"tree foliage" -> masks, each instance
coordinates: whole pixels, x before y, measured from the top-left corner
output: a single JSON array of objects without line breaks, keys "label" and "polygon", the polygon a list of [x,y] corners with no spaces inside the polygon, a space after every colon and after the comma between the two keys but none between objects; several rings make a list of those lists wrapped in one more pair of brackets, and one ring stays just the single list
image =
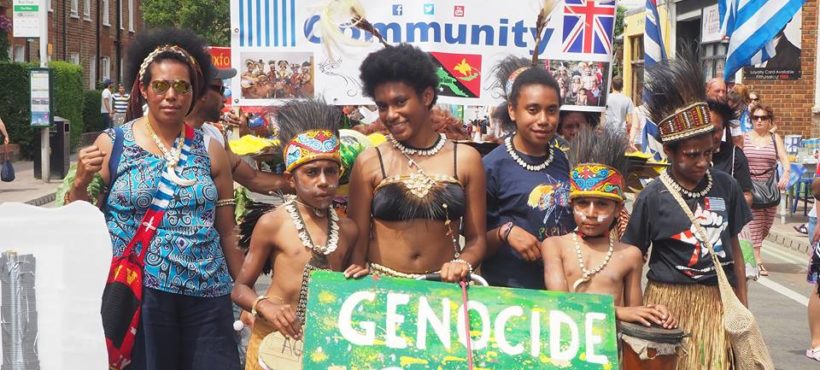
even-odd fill
[{"label": "tree foliage", "polygon": [[143,18],[149,27],[175,27],[189,29],[205,38],[211,46],[230,46],[230,1],[223,0],[142,0],[142,7]]},{"label": "tree foliage", "polygon": [[626,7],[619,5],[616,9],[616,17],[614,29],[614,36],[616,37],[620,36],[623,32],[624,26],[624,20],[626,11]]}]

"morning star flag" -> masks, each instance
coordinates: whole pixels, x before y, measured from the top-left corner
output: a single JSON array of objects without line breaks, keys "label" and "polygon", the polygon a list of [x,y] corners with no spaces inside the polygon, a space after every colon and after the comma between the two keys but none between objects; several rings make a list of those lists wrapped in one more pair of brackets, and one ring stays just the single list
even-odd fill
[{"label": "morning star flag", "polygon": [[721,33],[730,39],[724,73],[724,78],[728,80],[732,79],[737,70],[745,66],[759,64],[773,57],[775,53],[773,39],[789,22],[796,13],[802,8],[804,0],[723,0],[718,1],[721,26]]},{"label": "morning star flag", "polygon": [[[660,25],[660,19],[657,6],[657,0],[647,0],[645,14],[646,16],[644,38],[644,48],[645,52],[644,61],[644,80],[646,80],[646,70],[659,62],[667,60],[667,58]],[[651,154],[655,160],[661,160],[664,156],[660,140],[659,130],[656,124],[647,117],[646,122],[644,125],[642,135],[643,152]],[[650,98],[644,94],[644,101]]]}]

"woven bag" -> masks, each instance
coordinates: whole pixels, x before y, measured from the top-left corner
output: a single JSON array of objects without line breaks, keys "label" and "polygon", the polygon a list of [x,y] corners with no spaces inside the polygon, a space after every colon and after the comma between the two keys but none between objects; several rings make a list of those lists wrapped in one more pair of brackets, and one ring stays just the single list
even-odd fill
[{"label": "woven bag", "polygon": [[734,358],[734,370],[776,370],[757,323],[752,313],[740,302],[731,286],[720,262],[706,233],[682,197],[673,187],[666,176],[659,176],[661,180],[678,203],[681,208],[693,224],[702,242],[708,249],[713,261],[718,279],[718,283],[723,309],[723,325],[732,347]]}]

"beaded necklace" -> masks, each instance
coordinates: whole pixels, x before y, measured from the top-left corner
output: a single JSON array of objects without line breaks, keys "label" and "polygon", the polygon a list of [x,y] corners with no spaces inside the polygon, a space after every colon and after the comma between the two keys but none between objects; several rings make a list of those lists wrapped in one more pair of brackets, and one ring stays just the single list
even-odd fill
[{"label": "beaded necklace", "polygon": [[669,175],[668,170],[659,175],[667,179],[668,179],[673,188],[683,195],[691,199],[700,198],[706,196],[711,189],[713,185],[713,179],[710,171],[706,172],[707,183],[704,189],[698,192],[689,191],[682,186],[673,178]]},{"label": "beaded necklace", "polygon": [[533,165],[529,164],[520,157],[517,153],[512,142],[512,135],[506,138],[504,142],[506,150],[513,160],[523,168],[529,171],[534,172],[538,172],[543,170],[547,168],[552,162],[554,158],[554,154],[553,149],[551,146],[548,149],[548,153],[547,157],[543,163],[537,165]]},{"label": "beaded necklace", "polygon": [[603,262],[595,268],[591,270],[587,269],[582,253],[580,243],[577,234],[577,228],[576,231],[572,233],[574,244],[579,265],[582,275],[582,277],[573,283],[572,292],[576,292],[578,287],[582,284],[590,281],[592,277],[602,271],[610,261],[614,251],[615,238],[612,232],[610,232],[609,241],[609,248],[606,256]]},{"label": "beaded necklace", "polygon": [[436,154],[442,150],[446,142],[446,134],[439,134],[438,138],[432,147],[425,149],[414,148],[408,147],[403,144],[394,138],[393,135],[387,135],[387,139],[391,142],[391,144],[401,152],[407,155],[432,156]]},{"label": "beaded necklace", "polygon": [[192,179],[182,179],[177,173],[176,169],[179,162],[183,146],[185,129],[181,130],[179,138],[177,139],[172,148],[168,149],[152,128],[152,125],[150,119],[146,118],[146,129],[161,152],[166,162],[166,171],[170,180],[179,185],[185,187],[194,185],[196,181]]}]

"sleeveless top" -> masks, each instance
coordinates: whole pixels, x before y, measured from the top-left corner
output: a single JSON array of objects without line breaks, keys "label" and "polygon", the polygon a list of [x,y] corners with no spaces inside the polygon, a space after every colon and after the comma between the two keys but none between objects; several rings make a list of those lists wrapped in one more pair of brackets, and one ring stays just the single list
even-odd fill
[{"label": "sleeveless top", "polygon": [[[217,297],[229,294],[232,288],[232,282],[222,250],[219,235],[215,227],[215,203],[218,198],[216,187],[211,177],[211,167],[202,131],[196,128],[190,154],[180,177],[197,180],[193,186],[177,188],[145,257],[143,286],[170,293],[201,297]],[[110,192],[105,205],[104,212],[112,243],[114,256],[120,256],[135,234],[140,223],[152,200],[162,174],[166,167],[164,158],[151,153],[138,146],[135,141],[133,127],[135,120],[121,126],[124,134],[123,150],[115,181],[109,186]],[[110,129],[105,132],[113,139],[114,131]],[[138,245],[134,252],[139,253],[141,249]]]},{"label": "sleeveless top", "polygon": [[756,147],[751,139],[749,134],[744,135],[744,142],[743,151],[747,159],[752,180],[765,180],[772,176],[774,170],[776,170],[777,154],[775,145],[771,135],[770,135],[766,145],[760,148]]},{"label": "sleeveless top", "polygon": [[383,178],[374,191],[371,206],[371,213],[374,218],[385,221],[402,221],[412,219],[425,219],[443,221],[448,220],[455,220],[463,217],[466,211],[466,196],[464,188],[458,180],[456,164],[458,143],[454,143],[454,176],[436,175],[427,175],[434,183],[427,194],[421,197],[414,194],[414,182],[420,179],[417,174],[394,176],[388,177],[385,171],[381,152],[376,148]]}]

